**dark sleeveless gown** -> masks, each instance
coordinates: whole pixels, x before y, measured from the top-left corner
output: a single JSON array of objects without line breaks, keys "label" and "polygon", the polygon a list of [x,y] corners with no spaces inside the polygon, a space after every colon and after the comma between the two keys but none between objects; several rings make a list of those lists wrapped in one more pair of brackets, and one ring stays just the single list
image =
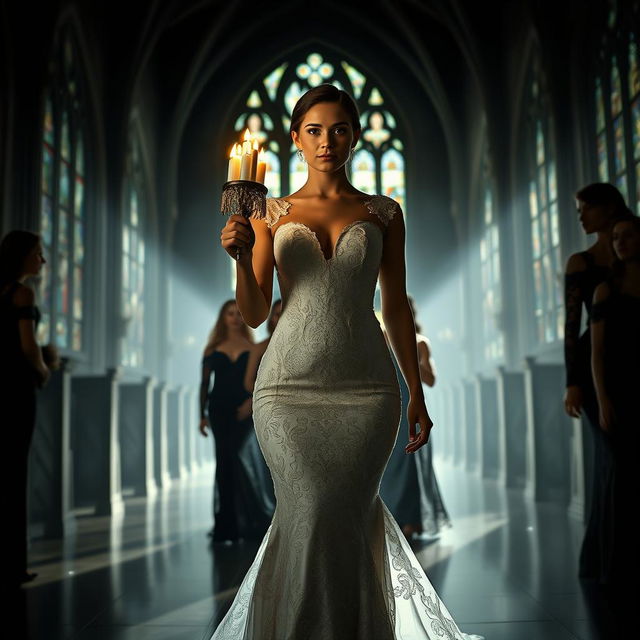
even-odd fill
[{"label": "dark sleeveless gown", "polygon": [[410,397],[409,390],[399,368],[396,358],[390,350],[399,384],[401,397],[401,407],[400,425],[396,441],[382,478],[379,494],[401,528],[405,525],[421,525],[423,533],[433,536],[446,527],[450,527],[450,520],[439,487],[433,467],[431,437],[428,444],[419,449],[415,454],[407,455],[404,449],[408,441],[408,423],[406,413]]},{"label": "dark sleeveless gown", "polygon": [[3,514],[6,551],[2,577],[14,585],[25,574],[27,566],[27,478],[29,449],[35,426],[37,381],[35,372],[25,356],[21,345],[18,322],[24,318],[33,320],[37,325],[40,319],[40,312],[36,306],[16,307],[12,301],[13,296],[22,284],[15,282],[0,298],[0,401],[3,413],[3,442],[6,454],[3,461],[1,478],[3,490]]},{"label": "dark sleeveless gown", "polygon": [[[234,540],[241,538],[259,539],[263,537],[269,525],[275,509],[275,499],[273,491],[273,483],[256,438],[251,417],[241,421],[236,420],[236,410],[251,395],[244,387],[244,379],[249,354],[247,350],[234,362],[222,351],[215,351],[203,359],[203,383],[202,394],[207,394],[208,413],[215,443],[216,470],[213,507],[215,524],[213,531],[213,541]],[[214,373],[214,385],[209,393],[209,379]]]},{"label": "dark sleeveless gown", "polygon": [[606,475],[606,499],[604,515],[607,553],[600,582],[632,592],[631,585],[637,576],[638,560],[637,529],[635,511],[640,484],[637,469],[640,440],[638,432],[639,420],[638,392],[640,388],[640,297],[625,294],[620,291],[614,282],[610,281],[610,294],[607,299],[593,306],[592,323],[604,321],[604,383],[615,412],[615,420],[607,436],[612,458],[611,472]]},{"label": "dark sleeveless gown", "polygon": [[593,254],[585,251],[580,254],[586,263],[586,270],[565,275],[566,324],[565,344],[566,386],[576,385],[580,387],[583,397],[583,407],[591,433],[587,436],[593,455],[585,457],[586,477],[586,503],[588,518],[579,561],[579,577],[606,582],[610,567],[610,521],[607,517],[610,500],[610,480],[613,469],[613,460],[609,438],[599,426],[599,410],[591,370],[591,336],[589,324],[580,336],[582,305],[586,308],[588,321],[591,317],[593,296],[596,287],[610,276],[610,269],[596,264]]}]

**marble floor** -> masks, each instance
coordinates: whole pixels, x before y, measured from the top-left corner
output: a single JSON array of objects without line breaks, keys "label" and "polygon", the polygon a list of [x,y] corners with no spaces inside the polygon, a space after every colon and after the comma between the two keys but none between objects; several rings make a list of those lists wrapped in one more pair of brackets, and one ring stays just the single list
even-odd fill
[{"label": "marble floor", "polygon": [[[152,499],[129,498],[122,515],[114,518],[78,517],[76,531],[60,541],[33,541],[30,550],[30,566],[40,574],[36,580],[12,596],[10,618],[23,627],[8,637],[35,640],[207,640],[229,605],[257,549],[258,543],[210,548],[206,532],[210,526],[211,478],[209,469],[201,475],[175,486]],[[557,505],[531,503],[518,491],[508,491],[439,461],[437,471],[454,524],[437,542],[414,544],[419,560],[462,630],[478,633],[490,640],[588,640],[633,637],[612,630],[613,612],[600,594],[580,583],[575,574],[582,526],[567,516],[565,509]]]}]

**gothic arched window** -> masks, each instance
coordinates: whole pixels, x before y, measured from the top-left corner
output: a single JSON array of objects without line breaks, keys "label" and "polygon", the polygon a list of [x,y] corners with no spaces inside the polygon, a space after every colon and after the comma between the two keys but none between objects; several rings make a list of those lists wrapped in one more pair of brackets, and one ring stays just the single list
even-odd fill
[{"label": "gothic arched window", "polygon": [[483,316],[484,359],[488,362],[494,362],[504,357],[504,341],[501,318],[502,314],[502,304],[500,258],[500,246],[499,227],[495,209],[495,203],[493,179],[488,151],[486,143],[483,158],[481,199],[482,219],[482,232],[480,242],[480,264]]},{"label": "gothic arched window", "polygon": [[602,38],[595,81],[595,125],[598,175],[600,180],[616,184],[631,207],[640,205],[640,54],[635,25],[640,24],[640,12],[637,5],[633,8],[632,3],[623,3],[618,7],[616,1],[611,1],[606,28]]},{"label": "gothic arched window", "polygon": [[564,334],[564,308],[561,283],[562,272],[557,183],[553,128],[543,76],[535,63],[530,82],[529,155],[529,182],[528,193],[532,257],[532,264],[536,337],[538,343],[550,343],[562,338]]},{"label": "gothic arched window", "polygon": [[38,334],[42,342],[55,342],[60,349],[81,352],[85,345],[84,261],[86,230],[86,175],[84,142],[85,138],[85,95],[77,48],[69,28],[61,32],[53,54],[46,97],[43,133],[40,230],[48,263],[42,273],[40,295],[43,315]]},{"label": "gothic arched window", "polygon": [[140,136],[137,128],[133,124],[130,129],[125,190],[124,212],[122,231],[122,299],[123,335],[121,355],[121,361],[123,365],[135,368],[142,368],[144,363],[145,262],[145,231],[144,227],[146,204],[146,185]]},{"label": "gothic arched window", "polygon": [[341,57],[313,52],[281,63],[251,90],[235,123],[235,141],[247,127],[268,150],[267,185],[271,196],[276,197],[298,190],[306,181],[307,171],[306,165],[298,159],[289,134],[290,114],[300,96],[308,90],[323,83],[329,83],[345,90],[353,96],[361,112],[362,135],[351,163],[351,176],[355,186],[368,193],[382,193],[394,198],[404,207],[405,189],[405,162],[396,119],[391,112],[383,95],[373,81]]}]

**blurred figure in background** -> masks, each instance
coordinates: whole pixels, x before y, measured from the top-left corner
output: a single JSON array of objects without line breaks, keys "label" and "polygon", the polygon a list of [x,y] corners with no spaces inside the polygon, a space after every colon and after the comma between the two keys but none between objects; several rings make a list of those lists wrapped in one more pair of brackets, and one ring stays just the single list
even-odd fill
[{"label": "blurred figure in background", "polygon": [[249,362],[247,368],[247,373],[245,377],[245,387],[252,393],[255,382],[260,362],[270,342],[273,333],[276,327],[282,312],[282,301],[279,299],[273,302],[267,322],[267,329],[269,336],[264,340],[254,346],[249,357]]},{"label": "blurred figure in background", "polygon": [[[200,399],[201,418],[200,429],[203,436],[207,436],[207,427],[213,432],[215,443],[216,468],[214,494],[214,526],[209,535],[217,542],[238,542],[244,539],[264,536],[271,518],[270,505],[263,500],[263,489],[253,467],[242,455],[248,438],[254,437],[252,418],[251,395],[244,386],[244,382],[249,355],[254,346],[252,334],[242,317],[234,300],[229,300],[222,306],[216,323],[210,334],[203,354]],[[212,373],[214,377],[213,388],[209,387]]]},{"label": "blurred figure in background", "polygon": [[[431,440],[411,457],[405,453],[402,435],[408,432],[406,413],[409,391],[400,372],[397,362],[392,352],[392,357],[400,385],[402,406],[399,434],[381,482],[380,495],[409,541],[413,536],[425,538],[434,537],[444,528],[451,525],[440,491],[433,466]],[[416,331],[419,370],[422,383],[430,387],[435,385],[435,372],[428,339],[420,333],[421,329],[416,319],[417,315],[413,299],[408,297],[413,314]]]},{"label": "blurred figure in background", "polygon": [[640,483],[636,469],[639,443],[638,428],[640,421],[638,398],[640,387],[640,219],[634,216],[614,224],[612,235],[612,243],[616,256],[612,276],[596,288],[591,317],[592,368],[599,409],[598,426],[612,453],[612,464],[609,472],[603,480],[602,522],[601,527],[606,554],[602,555],[598,579],[600,583],[630,592],[630,580],[635,577],[638,564],[637,535],[635,528],[635,507]]},{"label": "blurred figure in background", "polygon": [[[0,404],[4,413],[3,428],[3,445],[5,453],[2,468],[3,506],[4,530],[7,537],[3,581],[10,587],[16,587],[35,578],[37,574],[27,571],[27,488],[28,454],[35,426],[36,408],[36,388],[44,386],[50,377],[50,370],[43,357],[43,350],[37,345],[36,334],[40,313],[36,305],[34,291],[25,283],[29,277],[38,276],[45,261],[39,235],[26,231],[12,231],[5,236],[0,244],[0,371]],[[53,369],[57,365],[57,356],[54,348],[50,345],[45,349]]]},{"label": "blurred figure in background", "polygon": [[607,485],[612,463],[609,440],[599,426],[598,409],[591,371],[591,342],[589,325],[581,336],[583,304],[590,318],[594,292],[597,286],[610,277],[614,254],[611,242],[611,232],[616,221],[632,215],[616,186],[606,183],[593,183],[576,192],[577,209],[581,226],[586,234],[597,234],[596,241],[586,250],[571,255],[567,263],[565,277],[565,324],[564,347],[566,371],[565,411],[570,416],[579,418],[584,410],[592,437],[586,441],[593,442],[593,457],[584,461],[587,469],[586,477],[591,480],[587,490],[588,519],[580,557],[579,575],[583,578],[599,580],[608,570],[609,557],[606,509],[609,499]]}]

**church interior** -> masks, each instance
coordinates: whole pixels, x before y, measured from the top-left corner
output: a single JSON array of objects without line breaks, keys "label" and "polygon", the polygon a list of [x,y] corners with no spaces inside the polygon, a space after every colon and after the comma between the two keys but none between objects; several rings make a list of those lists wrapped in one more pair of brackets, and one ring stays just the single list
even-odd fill
[{"label": "church interior", "polygon": [[5,0],[0,5],[0,217],[3,233],[22,228],[40,234],[47,264],[34,286],[40,311],[38,342],[56,344],[62,364],[38,395],[36,425],[29,455],[28,496],[29,568],[39,576],[12,596],[16,639],[207,640],[230,605],[259,544],[209,545],[215,454],[211,440],[198,433],[201,354],[222,303],[235,297],[235,264],[220,247],[220,200],[231,148],[248,129],[265,149],[269,196],[286,196],[303,186],[307,172],[288,135],[292,107],[304,92],[325,82],[352,94],[361,113],[362,135],[350,165],[351,181],[361,191],[391,196],[402,206],[406,227],[407,286],[435,364],[438,382],[425,393],[435,425],[432,437],[434,464],[453,525],[436,540],[416,544],[416,555],[462,629],[495,640],[592,640],[610,638],[615,609],[578,579],[578,560],[593,476],[593,442],[584,418],[571,418],[564,412],[564,270],[568,257],[594,241],[580,229],[574,194],[590,182],[615,184],[634,213],[640,205],[640,4],[637,0],[487,0],[373,0],[257,3],[249,0],[148,0],[97,2],[70,0],[30,3]]}]

